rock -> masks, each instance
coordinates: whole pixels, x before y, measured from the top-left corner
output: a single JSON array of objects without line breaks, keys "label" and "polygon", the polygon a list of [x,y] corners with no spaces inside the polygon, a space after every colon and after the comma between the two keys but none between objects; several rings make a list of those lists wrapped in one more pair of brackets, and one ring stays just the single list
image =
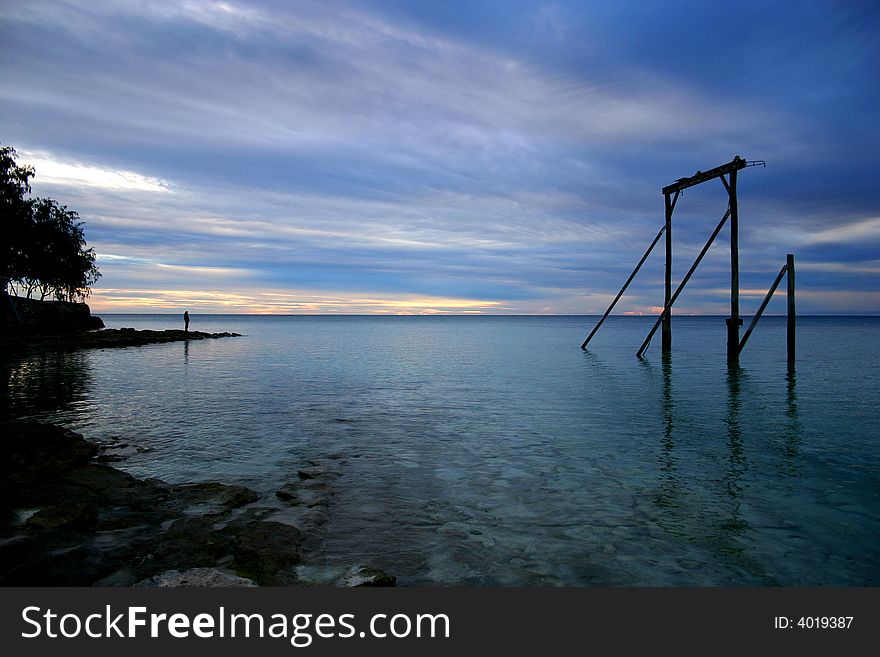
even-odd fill
[{"label": "rock", "polygon": [[333,564],[302,564],[295,568],[301,585],[313,586],[358,587],[387,586],[396,586],[396,577],[389,575],[378,569],[364,566],[347,567]]},{"label": "rock", "polygon": [[237,508],[254,502],[259,499],[258,494],[244,486],[230,485],[214,482],[191,484],[171,487],[169,491],[183,501],[189,504],[212,504],[230,509]]},{"label": "rock", "polygon": [[237,573],[252,579],[262,585],[280,585],[294,583],[295,575],[292,569],[300,560],[299,549],[303,539],[302,532],[294,526],[272,521],[261,521],[230,524],[229,531],[233,534],[232,538],[235,569]]},{"label": "rock", "polygon": [[102,454],[95,458],[98,462],[115,462],[124,461],[125,457],[119,454]]},{"label": "rock", "polygon": [[3,562],[0,568],[0,585],[7,586],[82,586],[98,580],[107,574],[108,567],[101,554],[91,549],[89,545],[84,543],[80,544],[61,540],[57,531],[46,530],[40,532],[42,543],[50,545],[52,549],[40,548],[40,542],[18,540],[2,546],[2,556]]},{"label": "rock", "polygon": [[0,425],[4,438],[3,444],[4,458],[0,460],[0,473],[6,475],[12,471],[19,473],[39,470],[44,473],[53,472],[88,462],[98,451],[97,446],[85,440],[82,435],[58,426],[34,423],[16,422],[8,422]]},{"label": "rock", "polygon": [[118,503],[132,503],[138,506],[151,503],[156,493],[163,494],[167,491],[146,485],[129,474],[103,464],[87,464],[73,469],[62,475],[59,482],[80,489],[90,492],[106,500]]},{"label": "rock", "polygon": [[213,515],[182,517],[174,520],[165,532],[157,535],[148,543],[149,549],[146,556],[135,568],[136,572],[143,572],[144,577],[151,572],[198,567],[211,567],[231,551],[231,539],[218,531],[215,526],[219,518]]},{"label": "rock", "polygon": [[[155,479],[139,479],[93,459],[97,448],[78,434],[53,425],[19,422],[0,425],[7,454],[0,461],[0,586],[207,586],[308,584],[300,575],[305,527],[311,533],[325,521],[324,510],[307,506],[331,494],[325,490],[333,472],[304,471],[311,476],[279,487],[277,497],[297,500],[297,505],[281,512],[293,516],[280,523],[278,506],[256,506],[259,496],[248,488],[214,482],[174,485]],[[391,586],[396,579],[374,569],[360,567],[337,572],[323,584],[343,586]]]},{"label": "rock", "polygon": [[64,502],[41,509],[26,520],[25,524],[46,529],[55,529],[63,527],[88,528],[96,526],[98,518],[98,510],[93,504],[80,502]]},{"label": "rock", "polygon": [[133,585],[139,587],[157,587],[161,588],[170,587],[253,587],[257,586],[252,580],[224,572],[214,568],[195,568],[180,572],[173,569],[141,581]]},{"label": "rock", "polygon": [[210,333],[170,329],[161,331],[155,330],[135,330],[133,327],[82,332],[67,335],[28,333],[7,334],[0,337],[0,347],[11,351],[16,349],[21,350],[46,349],[63,350],[86,348],[103,348],[139,346],[148,344],[181,341],[190,341],[228,337],[242,337],[236,332]]},{"label": "rock", "polygon": [[385,573],[378,569],[366,567],[353,567],[340,578],[335,584],[341,587],[389,587],[396,586],[396,577]]},{"label": "rock", "polygon": [[309,480],[318,477],[320,473],[316,472],[317,471],[298,470],[297,474],[301,480]]},{"label": "rock", "polygon": [[43,301],[13,296],[9,296],[7,302],[5,293],[0,293],[3,298],[0,308],[0,332],[5,334],[32,335],[53,335],[68,334],[103,327],[103,321],[98,317],[91,316],[88,304],[60,301]]},{"label": "rock", "polygon": [[291,483],[287,483],[277,490],[275,494],[280,500],[290,502],[295,502],[297,498],[297,488],[295,484]]}]

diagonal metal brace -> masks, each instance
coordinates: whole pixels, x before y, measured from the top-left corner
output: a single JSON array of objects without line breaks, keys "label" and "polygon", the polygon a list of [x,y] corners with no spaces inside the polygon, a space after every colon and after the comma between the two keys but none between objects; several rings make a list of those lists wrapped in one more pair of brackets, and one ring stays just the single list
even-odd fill
[{"label": "diagonal metal brace", "polygon": [[660,228],[656,236],[626,281],[621,289],[604,314],[580,347],[585,351],[588,344],[592,338],[604,322],[624,293],[627,288],[638,272],[666,229],[665,225]]},{"label": "diagonal metal brace", "polygon": [[669,302],[662,312],[637,353],[637,357],[641,358],[643,354],[660,325],[662,321],[671,311],[673,305],[712,244],[732,212],[729,206],[698,256],[672,296]]},{"label": "diagonal metal brace", "polygon": [[742,351],[767,306],[777,289],[783,277],[788,272],[788,264],[782,266],[780,271],[762,302],[740,342],[738,351]]}]

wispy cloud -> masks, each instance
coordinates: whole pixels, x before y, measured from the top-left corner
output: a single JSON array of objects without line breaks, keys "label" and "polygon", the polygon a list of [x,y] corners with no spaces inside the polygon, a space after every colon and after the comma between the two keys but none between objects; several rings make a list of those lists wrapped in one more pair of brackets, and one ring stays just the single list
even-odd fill
[{"label": "wispy cloud", "polygon": [[815,262],[799,263],[797,267],[799,271],[811,271],[825,273],[866,274],[880,274],[880,260],[870,260],[872,261],[850,263],[840,262]]},{"label": "wispy cloud", "polygon": [[94,310],[100,312],[129,311],[133,309],[147,309],[160,312],[177,311],[183,308],[199,312],[271,314],[414,314],[432,315],[441,314],[472,314],[490,313],[506,309],[499,301],[466,299],[447,297],[389,296],[365,297],[356,292],[321,292],[313,290],[285,290],[258,289],[250,291],[232,291],[228,289],[148,289],[144,288],[126,289],[102,288],[89,300]]},{"label": "wispy cloud", "polygon": [[854,243],[869,241],[880,245],[880,217],[873,217],[855,221],[844,225],[821,230],[803,237],[803,241],[807,244]]},{"label": "wispy cloud", "polygon": [[142,175],[132,171],[117,169],[109,169],[79,162],[59,161],[46,153],[23,150],[20,154],[20,163],[30,165],[38,172],[40,182],[49,185],[93,187],[112,191],[125,190],[148,192],[167,193],[171,191],[169,183],[160,179]]}]

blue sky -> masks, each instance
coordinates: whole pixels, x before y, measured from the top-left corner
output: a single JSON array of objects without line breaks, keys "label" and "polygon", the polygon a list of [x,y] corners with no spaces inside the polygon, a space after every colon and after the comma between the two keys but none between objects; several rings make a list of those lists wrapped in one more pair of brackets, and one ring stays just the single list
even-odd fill
[{"label": "blue sky", "polygon": [[[326,313],[602,313],[663,221],[662,185],[741,156],[768,163],[739,173],[743,314],[753,311],[790,251],[797,256],[800,313],[877,313],[880,309],[880,189],[872,166],[880,149],[880,8],[874,2],[656,2],[258,1],[68,2],[43,0],[0,4],[0,141],[36,167],[34,194],[51,196],[80,212],[103,274],[89,302],[96,311]],[[676,207],[674,277],[680,280],[726,207],[725,191],[717,180],[686,191]],[[725,229],[675,307],[680,312],[725,314],[728,310],[729,259]],[[617,308],[622,312],[650,313],[662,302],[662,259],[658,250]],[[785,311],[779,294],[768,312]]]}]

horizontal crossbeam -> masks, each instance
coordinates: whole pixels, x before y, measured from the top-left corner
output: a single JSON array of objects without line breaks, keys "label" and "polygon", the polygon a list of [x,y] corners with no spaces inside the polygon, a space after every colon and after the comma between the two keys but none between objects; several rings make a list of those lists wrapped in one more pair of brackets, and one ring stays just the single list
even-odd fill
[{"label": "horizontal crossbeam", "polygon": [[749,162],[736,155],[731,162],[719,166],[704,172],[699,171],[690,177],[680,178],[673,183],[661,189],[664,195],[671,194],[704,182],[756,164],[763,164],[762,161]]}]

